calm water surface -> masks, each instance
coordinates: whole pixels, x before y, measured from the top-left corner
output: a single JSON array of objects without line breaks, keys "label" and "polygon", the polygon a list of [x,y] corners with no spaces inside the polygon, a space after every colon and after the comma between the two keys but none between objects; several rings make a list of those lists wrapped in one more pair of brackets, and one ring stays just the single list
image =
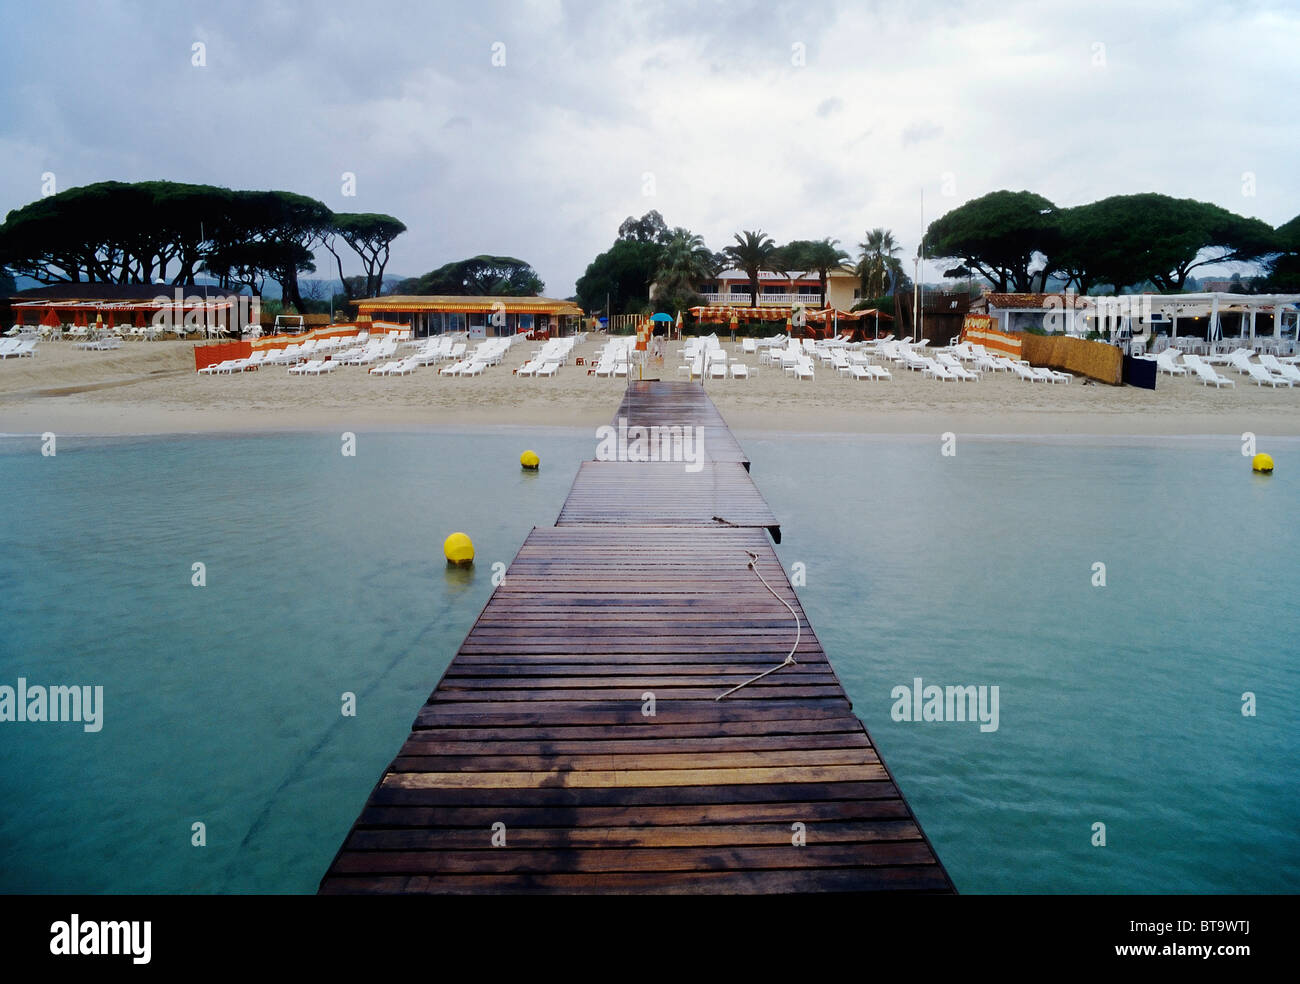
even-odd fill
[{"label": "calm water surface", "polygon": [[[951,459],[930,438],[743,438],[759,487],[783,523],[782,561],[807,565],[800,597],[846,688],[957,885],[964,892],[1292,892],[1300,878],[1298,755],[1300,535],[1292,515],[1300,498],[1300,443],[1274,443],[1279,472],[1267,479],[1252,475],[1235,442],[962,441]],[[61,440],[56,458],[42,458],[35,438],[0,438],[0,684],[102,684],[105,727],[93,735],[72,724],[0,723],[0,890],[11,892],[310,892],[489,594],[492,562],[510,562],[531,526],[552,524],[579,463],[594,453],[591,434],[540,430],[523,433],[360,435],[356,458],[343,458],[337,434]],[[999,730],[987,734],[971,723],[893,722],[890,691],[919,677],[927,684],[999,687]],[[455,529],[473,535],[479,560],[471,575],[446,571],[440,541]],[[541,472],[522,473],[517,454],[530,446],[542,456]],[[193,822],[206,824],[207,848],[190,846]],[[357,717],[340,715],[342,693],[356,694]],[[1256,694],[1258,716],[1241,715],[1244,692]],[[206,565],[206,587],[191,586],[193,563]],[[1090,845],[1096,822],[1105,823],[1107,847]],[[1106,587],[1093,587],[1093,564],[1106,564]]]}]

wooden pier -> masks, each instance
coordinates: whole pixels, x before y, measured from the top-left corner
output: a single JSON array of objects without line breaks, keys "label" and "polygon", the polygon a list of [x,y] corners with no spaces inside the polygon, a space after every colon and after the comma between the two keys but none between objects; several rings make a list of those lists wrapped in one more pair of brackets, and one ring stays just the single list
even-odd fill
[{"label": "wooden pier", "polygon": [[[592,462],[583,466],[555,527],[533,529],[380,780],[321,883],[321,893],[615,893],[952,892],[951,882],[856,716],[767,538],[777,524],[747,474],[748,460],[697,383],[632,383],[618,414],[635,423],[705,427],[706,465],[694,475],[671,463]],[[800,621],[795,661],[719,700],[724,691],[785,661],[797,636],[791,607]]]}]

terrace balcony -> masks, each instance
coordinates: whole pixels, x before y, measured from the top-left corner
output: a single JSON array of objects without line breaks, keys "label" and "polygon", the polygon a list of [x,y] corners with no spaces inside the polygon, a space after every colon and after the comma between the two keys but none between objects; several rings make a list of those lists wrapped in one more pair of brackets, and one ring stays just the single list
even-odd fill
[{"label": "terrace balcony", "polygon": [[[759,305],[791,305],[798,303],[813,307],[819,307],[821,298],[819,293],[760,293],[758,301]],[[751,293],[702,293],[701,295],[709,306],[751,306],[752,297]]]}]

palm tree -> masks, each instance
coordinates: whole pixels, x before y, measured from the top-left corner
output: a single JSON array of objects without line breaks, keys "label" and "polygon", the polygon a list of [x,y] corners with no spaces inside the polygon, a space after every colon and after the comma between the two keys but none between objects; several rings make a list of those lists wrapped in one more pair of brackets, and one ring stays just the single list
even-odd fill
[{"label": "palm tree", "polygon": [[745,230],[735,235],[736,245],[726,247],[724,252],[729,261],[748,275],[752,284],[751,307],[756,307],[760,284],[760,275],[762,271],[779,272],[776,268],[776,257],[777,247],[774,240],[762,231],[756,232]]},{"label": "palm tree", "polygon": [[861,255],[857,270],[860,277],[863,298],[883,296],[886,285],[891,279],[891,273],[895,276],[903,270],[896,254],[902,249],[890,230],[876,228],[868,231],[866,241],[859,244]]},{"label": "palm tree", "polygon": [[706,246],[702,237],[678,226],[668,237],[662,248],[655,274],[654,299],[657,307],[669,313],[703,303],[698,291],[701,282],[712,278],[717,272],[715,256]]},{"label": "palm tree", "polygon": [[828,274],[831,269],[838,269],[850,259],[849,255],[838,247],[839,240],[828,237],[822,240],[811,243],[804,253],[803,259],[810,269],[818,273],[820,284],[820,307],[824,309],[827,303],[827,292]]},{"label": "palm tree", "polygon": [[699,282],[710,278],[716,274],[714,255],[707,247],[701,236],[681,227],[677,227],[672,232],[663,250],[656,276],[657,281],[662,284],[669,282],[694,289]]}]

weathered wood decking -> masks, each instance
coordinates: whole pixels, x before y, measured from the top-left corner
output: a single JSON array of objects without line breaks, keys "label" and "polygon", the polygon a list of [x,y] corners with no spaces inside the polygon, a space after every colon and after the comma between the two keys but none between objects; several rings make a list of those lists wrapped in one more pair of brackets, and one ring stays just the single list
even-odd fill
[{"label": "weathered wood decking", "polygon": [[[321,892],[544,893],[630,892],[731,893],[901,890],[951,892],[950,881],[855,715],[764,532],[770,512],[746,526],[721,525],[689,508],[634,525],[601,523],[602,495],[610,510],[628,509],[616,486],[635,479],[669,495],[668,465],[603,463],[584,466],[558,526],[532,531],[374,791],[321,883]],[[721,420],[694,384],[633,384],[619,413],[652,419],[657,394],[684,424],[696,409]],[[715,698],[732,686],[782,662],[794,642],[794,618],[748,566],[753,553],[756,569],[801,620],[797,664],[785,667],[720,701]],[[584,491],[583,474],[598,475],[599,496]],[[767,505],[736,482],[738,501]],[[714,446],[743,458],[734,439]]]}]

